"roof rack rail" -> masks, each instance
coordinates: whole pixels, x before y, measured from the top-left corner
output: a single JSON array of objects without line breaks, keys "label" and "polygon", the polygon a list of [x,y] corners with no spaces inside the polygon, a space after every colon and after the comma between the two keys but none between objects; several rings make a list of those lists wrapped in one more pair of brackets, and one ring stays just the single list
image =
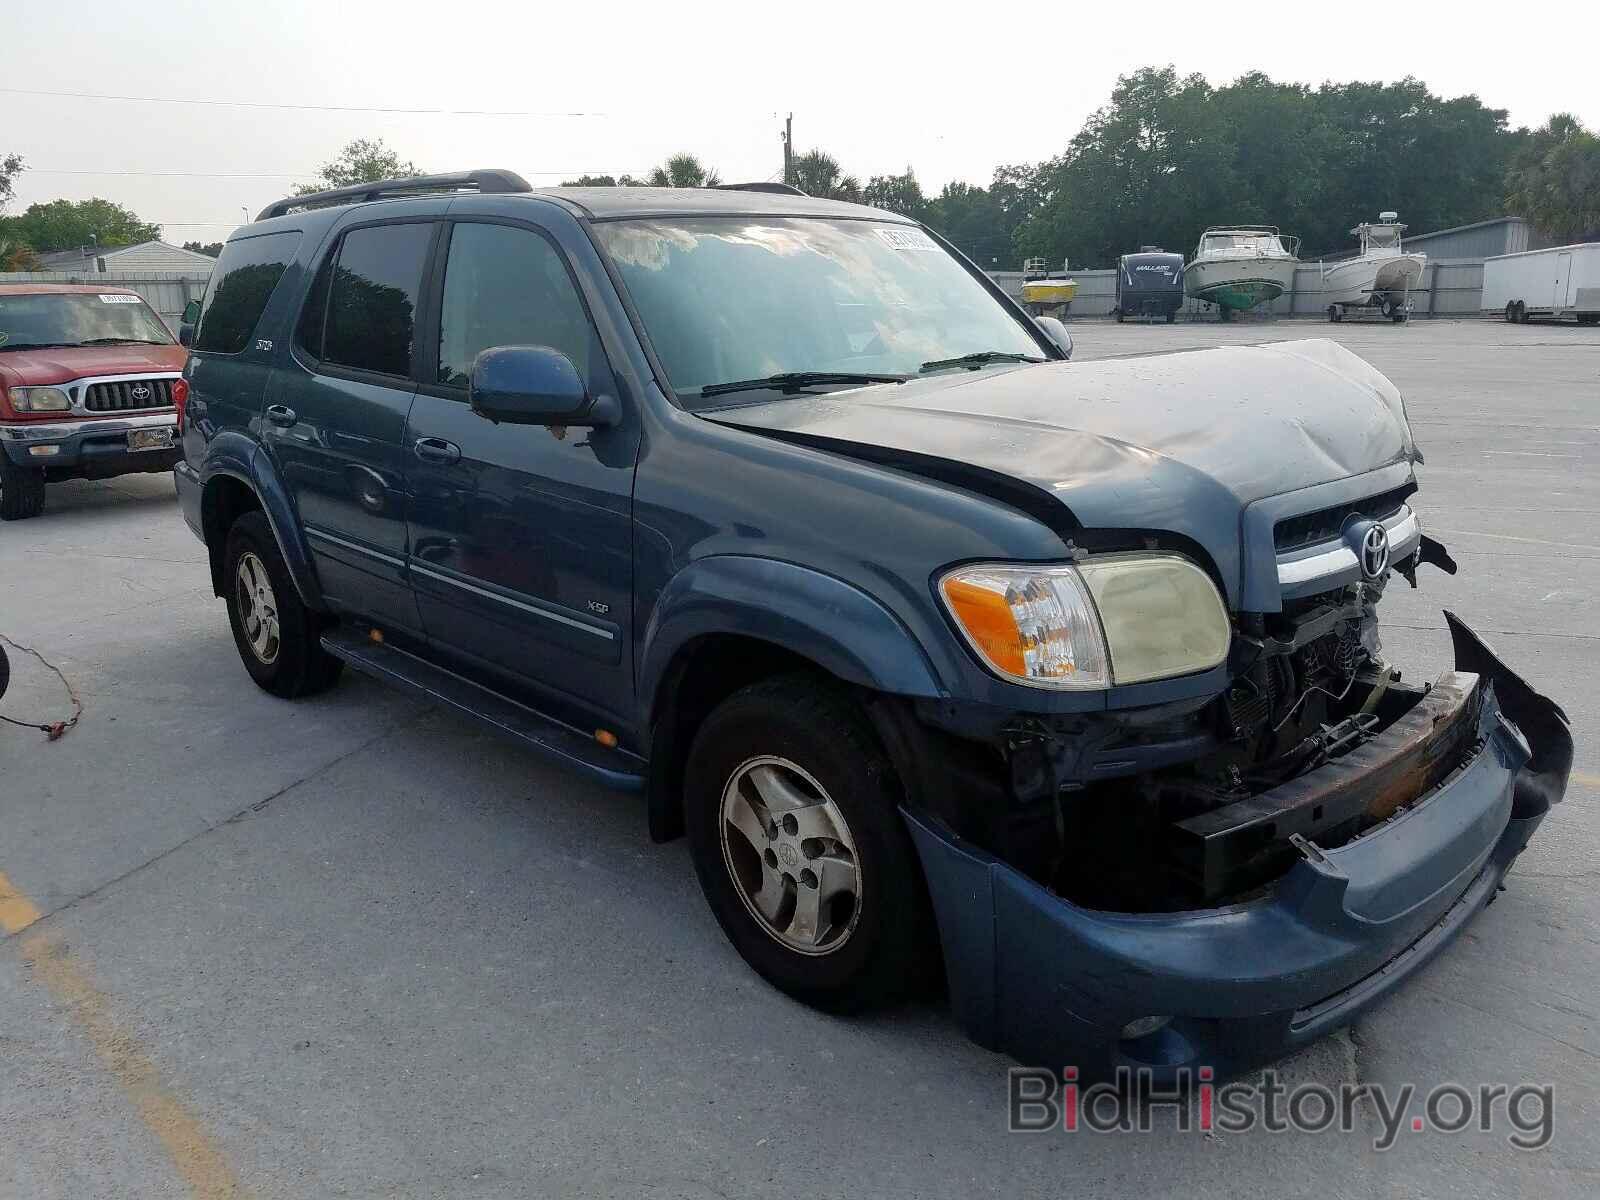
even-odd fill
[{"label": "roof rack rail", "polygon": [[721,183],[709,185],[715,190],[738,190],[797,196],[806,196],[807,194],[797,187],[786,183],[763,181],[741,183]]},{"label": "roof rack rail", "polygon": [[524,193],[532,191],[531,185],[515,172],[498,169],[481,169],[471,171],[390,179],[284,198],[274,202],[258,213],[257,220],[264,220],[284,215],[293,209],[305,207],[321,207],[414,193],[471,190],[486,194]]}]

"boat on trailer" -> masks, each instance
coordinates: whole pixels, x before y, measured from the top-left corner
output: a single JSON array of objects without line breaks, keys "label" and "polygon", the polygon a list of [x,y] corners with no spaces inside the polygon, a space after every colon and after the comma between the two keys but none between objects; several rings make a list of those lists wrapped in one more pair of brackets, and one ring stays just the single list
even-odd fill
[{"label": "boat on trailer", "polygon": [[1184,270],[1185,290],[1190,297],[1219,306],[1221,319],[1230,320],[1233,312],[1247,310],[1275,299],[1292,286],[1300,239],[1282,234],[1276,226],[1231,225],[1208,227],[1201,236],[1194,257]]},{"label": "boat on trailer", "polygon": [[1404,252],[1401,233],[1406,229],[1395,211],[1384,211],[1376,222],[1362,222],[1350,234],[1360,240],[1361,252],[1357,257],[1320,265],[1321,280],[1329,321],[1339,322],[1351,309],[1375,309],[1395,322],[1406,321],[1410,310],[1410,290],[1419,284],[1426,262],[1426,254]]}]

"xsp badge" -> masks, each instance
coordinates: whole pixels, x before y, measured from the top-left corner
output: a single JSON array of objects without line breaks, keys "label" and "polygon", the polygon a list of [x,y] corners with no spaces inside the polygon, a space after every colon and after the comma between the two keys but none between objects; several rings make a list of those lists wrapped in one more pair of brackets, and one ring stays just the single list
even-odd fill
[{"label": "xsp badge", "polygon": [[610,612],[610,605],[597,601],[589,601],[587,606],[590,611],[598,615],[604,615]]}]

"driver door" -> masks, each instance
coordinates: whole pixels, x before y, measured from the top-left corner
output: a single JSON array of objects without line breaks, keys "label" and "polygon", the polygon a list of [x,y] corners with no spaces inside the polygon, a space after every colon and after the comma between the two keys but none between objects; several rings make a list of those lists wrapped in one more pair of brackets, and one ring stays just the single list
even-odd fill
[{"label": "driver door", "polygon": [[631,712],[632,488],[639,438],[637,413],[625,413],[620,425],[602,429],[495,424],[468,405],[467,380],[475,354],[494,345],[540,345],[555,348],[571,359],[592,394],[618,394],[601,343],[567,260],[553,237],[536,225],[461,219],[450,225],[425,346],[423,382],[410,408],[406,434],[411,576],[424,629],[434,648],[477,674],[491,674],[623,725]]}]

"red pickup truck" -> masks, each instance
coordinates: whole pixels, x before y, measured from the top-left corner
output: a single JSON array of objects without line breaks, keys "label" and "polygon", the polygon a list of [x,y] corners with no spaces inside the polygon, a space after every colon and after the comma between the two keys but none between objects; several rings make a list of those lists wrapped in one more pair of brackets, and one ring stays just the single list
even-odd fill
[{"label": "red pickup truck", "polygon": [[180,374],[188,355],[156,312],[139,295],[122,288],[72,284],[23,283],[0,285],[0,520],[15,520],[39,515],[43,507],[46,483],[75,478],[105,478],[129,473],[170,471],[181,454],[176,435],[188,389]]}]

